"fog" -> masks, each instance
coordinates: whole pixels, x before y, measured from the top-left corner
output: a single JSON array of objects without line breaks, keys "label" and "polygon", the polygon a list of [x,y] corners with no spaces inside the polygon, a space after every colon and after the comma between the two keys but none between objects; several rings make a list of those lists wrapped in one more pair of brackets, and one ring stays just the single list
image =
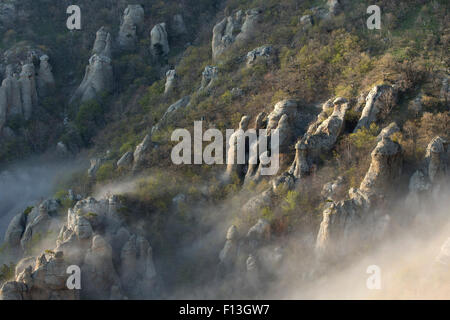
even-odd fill
[{"label": "fog", "polygon": [[64,175],[69,174],[82,167],[80,160],[50,160],[45,157],[36,157],[26,161],[18,162],[11,166],[0,169],[0,238],[3,242],[4,235],[12,217],[21,212],[29,206],[33,206],[38,202],[52,195],[55,190],[55,184],[57,179]]}]

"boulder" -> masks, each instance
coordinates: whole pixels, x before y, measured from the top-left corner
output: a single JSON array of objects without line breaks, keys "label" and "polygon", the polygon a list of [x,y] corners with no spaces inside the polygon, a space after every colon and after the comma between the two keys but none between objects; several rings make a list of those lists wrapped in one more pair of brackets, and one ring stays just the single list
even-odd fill
[{"label": "boulder", "polygon": [[17,12],[16,7],[14,2],[9,2],[3,1],[5,2],[0,3],[0,26],[6,30],[12,27],[14,27],[14,24],[17,18]]}]

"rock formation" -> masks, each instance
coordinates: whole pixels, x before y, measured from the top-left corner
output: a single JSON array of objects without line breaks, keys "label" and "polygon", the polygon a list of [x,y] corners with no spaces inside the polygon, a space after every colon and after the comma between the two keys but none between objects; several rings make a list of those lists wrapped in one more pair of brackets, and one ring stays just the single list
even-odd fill
[{"label": "rock formation", "polygon": [[12,219],[5,234],[5,241],[10,249],[25,252],[30,248],[30,245],[39,241],[49,232],[54,231],[55,233],[58,226],[57,216],[57,211],[60,207],[60,205],[55,199],[48,199],[41,203],[39,206],[35,207],[29,212],[26,211],[18,214]]},{"label": "rock formation", "polygon": [[168,36],[165,23],[159,23],[154,26],[151,31],[151,47],[150,49],[153,56],[156,60],[162,63],[165,63],[169,50]]},{"label": "rock formation", "polygon": [[[158,283],[150,245],[146,239],[130,232],[120,214],[121,205],[117,197],[112,196],[98,201],[92,198],[88,198],[77,202],[75,206],[68,210],[67,221],[61,228],[56,244],[56,248],[37,258],[34,264],[32,258],[26,258],[18,264],[14,281],[6,282],[0,290],[0,298],[5,299],[76,299],[80,298],[103,299],[122,299],[126,297],[137,297],[143,295],[150,298]],[[68,276],[67,267],[71,265],[75,265],[81,268],[81,290],[69,290],[66,285]],[[50,255],[49,260],[46,256]]]},{"label": "rock formation", "polygon": [[137,42],[137,33],[142,30],[143,25],[144,21],[144,10],[141,5],[128,5],[123,14],[122,21],[119,32],[117,41],[120,49],[126,51],[130,51],[134,50]]},{"label": "rock formation", "polygon": [[272,57],[273,51],[273,50],[272,46],[265,45],[252,50],[252,51],[248,52],[246,56],[246,63],[248,67],[251,66],[259,61],[265,60],[263,61],[269,62]]},{"label": "rock formation", "polygon": [[70,103],[78,102],[82,103],[99,97],[103,93],[110,93],[113,88],[113,70],[111,64],[111,35],[102,27],[97,31],[96,38],[92,52],[93,54],[89,60],[89,64],[86,68],[84,77],[80,85],[71,98]]},{"label": "rock formation", "polygon": [[218,77],[218,71],[217,67],[213,66],[206,66],[202,74],[201,86],[199,90],[200,91],[206,90],[210,88],[214,83],[214,82]]},{"label": "rock formation", "polygon": [[214,61],[234,43],[244,43],[250,39],[254,34],[256,32],[257,26],[261,12],[259,9],[251,9],[244,13],[241,9],[231,16],[225,18],[213,27],[212,51],[213,59]]},{"label": "rock formation", "polygon": [[384,137],[377,145],[371,155],[371,165],[358,189],[353,188],[349,190],[349,198],[338,202],[332,202],[324,211],[316,243],[316,251],[321,258],[330,256],[337,257],[344,255],[359,246],[363,246],[376,238],[380,238],[388,226],[390,217],[378,208],[384,208],[386,204],[386,194],[394,181],[399,177],[402,168],[401,147],[388,137]]},{"label": "rock formation", "polygon": [[[1,130],[10,116],[22,116],[25,120],[29,120],[31,118],[33,111],[38,106],[38,92],[37,83],[40,78],[36,79],[36,73],[34,65],[31,63],[25,63],[22,67],[19,78],[15,72],[15,68],[12,64],[7,66],[4,79],[0,88],[0,130]],[[47,72],[47,80],[51,75],[51,71],[49,75]],[[47,56],[42,56],[43,60],[48,58]],[[44,63],[43,68],[49,67]]]},{"label": "rock formation", "polygon": [[300,178],[309,174],[317,156],[324,152],[328,152],[335,145],[336,141],[343,129],[345,115],[349,107],[348,102],[344,99],[338,98],[333,101],[334,111],[330,116],[324,120],[326,113],[329,107],[328,101],[324,106],[324,111],[318,116],[318,120],[309,127],[307,133],[297,143],[295,147],[296,151],[295,159],[289,172],[293,174],[296,178]]},{"label": "rock formation", "polygon": [[375,86],[369,93],[366,98],[366,103],[364,108],[360,119],[354,131],[356,131],[364,127],[368,128],[370,124],[378,120],[381,112],[388,113],[395,104],[397,99],[395,90],[392,86],[386,85],[382,85],[378,86]]}]

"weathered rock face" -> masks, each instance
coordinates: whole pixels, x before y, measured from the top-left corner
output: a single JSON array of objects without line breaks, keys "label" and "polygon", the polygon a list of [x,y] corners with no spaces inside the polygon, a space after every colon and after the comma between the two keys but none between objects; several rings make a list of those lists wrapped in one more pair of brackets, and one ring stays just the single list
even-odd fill
[{"label": "weathered rock face", "polygon": [[378,120],[381,112],[387,112],[395,105],[397,98],[395,89],[391,86],[387,85],[382,85],[378,86],[375,86],[369,93],[366,98],[366,103],[364,108],[360,119],[355,129],[355,132],[360,129],[364,127],[369,127],[371,123],[372,123]]},{"label": "weathered rock face", "polygon": [[130,166],[133,162],[134,158],[133,153],[134,152],[128,151],[117,161],[117,167],[120,168],[126,168]]},{"label": "weathered rock face", "polygon": [[293,174],[297,179],[310,174],[312,167],[317,156],[324,152],[331,150],[342,131],[344,122],[345,115],[349,107],[348,102],[344,99],[338,98],[333,101],[334,111],[327,119],[323,120],[326,114],[325,109],[328,109],[329,105],[327,102],[324,106],[324,111],[319,115],[318,120],[309,127],[308,131],[296,145],[296,156],[289,172]]},{"label": "weathered rock face", "polygon": [[111,36],[103,27],[98,30],[93,50],[92,49],[93,54],[89,60],[89,64],[86,68],[84,77],[80,85],[71,98],[70,103],[78,102],[82,103],[97,98],[102,93],[108,93],[112,91],[113,85],[113,70],[111,64]]},{"label": "weathered rock face", "polygon": [[423,219],[426,221],[429,214],[429,198],[433,199],[434,193],[436,191],[438,195],[441,190],[441,183],[445,184],[448,180],[448,169],[450,158],[448,144],[445,140],[438,136],[433,139],[428,145],[426,154],[422,167],[412,175],[409,181],[409,193],[405,201],[406,208],[411,208],[411,211],[417,212],[417,219]]},{"label": "weathered rock face", "polygon": [[[0,88],[0,130],[2,129],[9,116],[21,115],[25,120],[29,120],[31,118],[33,111],[38,106],[38,96],[35,66],[31,63],[25,63],[22,67],[19,78],[15,73],[15,69],[14,65],[8,65],[6,68],[5,77]],[[45,69],[45,61],[43,66]],[[44,59],[48,56],[43,56]]]},{"label": "weathered rock face", "polygon": [[154,26],[151,31],[151,52],[154,58],[160,62],[164,62],[167,58],[169,51],[168,35],[165,23],[159,23]]},{"label": "weathered rock face", "polygon": [[393,122],[383,129],[377,137],[377,142],[381,141],[383,138],[387,138],[392,136],[395,133],[400,131],[400,129],[396,123],[394,122]]},{"label": "weathered rock face", "polygon": [[389,186],[399,177],[402,168],[401,149],[399,145],[386,137],[381,140],[371,154],[372,158],[370,167],[358,190],[353,188],[349,190],[349,198],[338,202],[332,202],[324,211],[322,220],[316,242],[316,251],[319,257],[338,257],[352,251],[355,248],[374,239],[380,238],[389,226],[390,217],[382,212],[377,210],[379,203],[382,207],[385,200],[385,193],[389,190]]},{"label": "weathered rock face", "polygon": [[206,66],[203,72],[202,73],[202,77],[201,86],[199,90],[200,91],[206,90],[210,88],[218,77],[218,71],[217,67],[213,66]]},{"label": "weathered rock face", "polygon": [[166,74],[165,90],[164,93],[166,95],[170,94],[174,89],[176,85],[177,75],[176,71],[174,70],[168,70]]},{"label": "weathered rock face", "polygon": [[[128,230],[120,213],[121,204],[115,195],[98,201],[92,198],[88,198],[77,202],[75,206],[68,211],[67,221],[61,229],[53,253],[47,253],[50,258],[43,255],[34,261],[29,257],[23,260],[17,265],[15,280],[4,284],[0,291],[0,298],[8,299],[123,299],[127,296],[133,298],[145,296],[150,297],[154,294],[159,281],[154,267],[152,249],[148,241],[141,236],[135,235]],[[78,265],[81,270],[81,290],[69,290],[66,285],[68,276],[67,267],[71,265]]]},{"label": "weathered rock face", "polygon": [[227,232],[225,244],[219,255],[218,277],[226,279],[229,286],[238,292],[250,292],[255,293],[265,281],[265,277],[275,274],[278,269],[283,258],[283,254],[281,248],[268,245],[271,238],[271,225],[265,220],[260,218],[255,225],[250,228],[246,234],[241,235],[235,226],[231,226]]},{"label": "weathered rock face", "polygon": [[257,48],[247,53],[246,58],[246,62],[247,66],[251,66],[259,61],[264,61],[269,62],[273,57],[272,58],[273,52],[274,51],[272,47],[273,46],[269,46],[265,45]]},{"label": "weathered rock face", "polygon": [[17,271],[15,275],[15,280],[5,283],[0,290],[0,300],[74,300],[79,299],[79,290],[71,290],[67,288],[66,283],[69,276],[66,271],[69,265],[65,260],[62,252],[56,252],[50,255],[49,260],[43,253],[39,258],[35,259],[35,263],[27,267],[19,273]]},{"label": "weathered rock face", "polygon": [[38,92],[40,97],[44,97],[51,93],[52,89],[54,88],[55,82],[52,72],[52,70],[51,66],[48,61],[49,61],[49,59],[48,55],[44,55],[40,57],[40,64],[37,76],[37,82]]},{"label": "weathered rock face", "polygon": [[245,12],[241,10],[237,11],[234,15],[225,18],[213,27],[212,49],[213,59],[215,60],[234,43],[244,43],[250,39],[254,34],[257,28],[258,23],[261,11],[258,9],[252,9]]},{"label": "weathered rock face", "polygon": [[120,49],[125,51],[134,50],[136,45],[137,39],[137,33],[142,29],[144,21],[144,10],[141,5],[128,5],[124,12],[118,36],[118,45]]}]

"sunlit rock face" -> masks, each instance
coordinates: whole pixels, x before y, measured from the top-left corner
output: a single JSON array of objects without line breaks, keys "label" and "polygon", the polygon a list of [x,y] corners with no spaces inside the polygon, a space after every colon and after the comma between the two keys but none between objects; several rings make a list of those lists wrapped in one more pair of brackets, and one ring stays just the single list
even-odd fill
[{"label": "sunlit rock face", "polygon": [[381,238],[389,226],[390,218],[383,210],[378,210],[386,205],[385,201],[386,193],[401,174],[402,166],[402,155],[400,145],[393,141],[388,137],[384,137],[377,145],[371,154],[371,165],[358,189],[350,188],[348,199],[329,204],[323,213],[323,217],[317,237],[316,244],[316,251],[319,257],[323,258],[338,257],[344,255],[358,247],[375,239]]},{"label": "sunlit rock face", "polygon": [[[305,177],[310,174],[316,159],[321,153],[329,151],[335,144],[343,129],[345,115],[350,106],[345,99],[338,98],[331,104],[327,103],[323,106],[324,110],[318,117],[317,121],[310,125],[306,134],[295,144],[296,154],[295,159],[289,171],[297,178]],[[332,108],[333,112],[329,117],[326,117],[326,111]]]},{"label": "sunlit rock face", "polygon": [[355,129],[355,132],[360,129],[364,127],[368,128],[370,124],[379,120],[380,116],[382,112],[388,113],[395,104],[397,100],[397,95],[396,91],[392,86],[388,85],[380,85],[372,88],[366,98],[366,103],[364,108],[360,119]]}]

